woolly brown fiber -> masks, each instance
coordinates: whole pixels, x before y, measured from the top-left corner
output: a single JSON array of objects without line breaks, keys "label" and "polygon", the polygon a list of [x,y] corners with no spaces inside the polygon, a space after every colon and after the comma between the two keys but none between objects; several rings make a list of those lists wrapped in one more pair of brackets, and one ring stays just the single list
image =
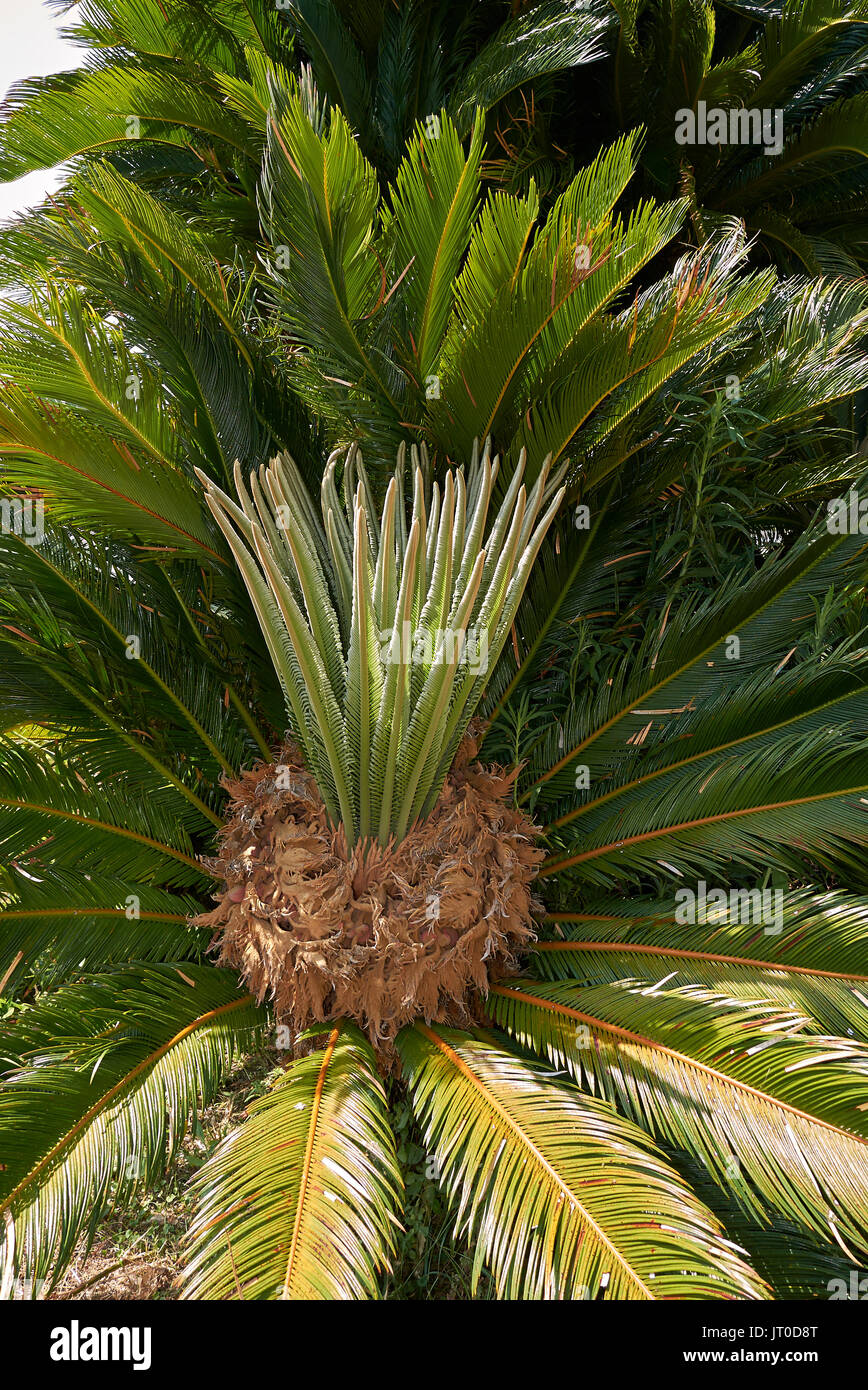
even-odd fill
[{"label": "woolly brown fiber", "polygon": [[387,1046],[400,1028],[415,1018],[455,1025],[469,1021],[473,995],[486,996],[489,980],[514,971],[518,952],[534,937],[532,883],[545,852],[536,846],[535,825],[509,802],[515,774],[471,763],[478,749],[473,735],[467,734],[432,814],[397,844],[358,843],[349,850],[344,830],[331,824],[316,785],[292,745],[284,746],[279,763],[258,765],[227,785],[231,800],[218,856],[205,865],[224,884],[216,908],[194,920],[214,929],[219,962],[239,970],[255,997],[272,999],[278,1020],[299,1031],[312,1023],[340,1017],[354,1018],[378,1047]]}]

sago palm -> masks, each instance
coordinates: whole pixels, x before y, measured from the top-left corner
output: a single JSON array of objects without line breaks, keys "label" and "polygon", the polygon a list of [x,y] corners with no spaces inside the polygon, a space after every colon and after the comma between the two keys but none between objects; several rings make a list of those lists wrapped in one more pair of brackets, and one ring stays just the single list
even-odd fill
[{"label": "sago palm", "polygon": [[[643,160],[648,188],[659,196],[680,186],[691,196],[693,229],[701,242],[722,215],[738,215],[774,262],[798,270],[857,276],[864,273],[868,251],[868,91],[868,10],[862,2],[829,5],[826,0],[784,0],[781,4],[714,3],[710,0],[613,0],[621,22],[618,43],[609,71],[611,114],[618,125],[648,122],[648,137]],[[766,114],[766,135],[732,139],[728,113],[743,110]],[[726,111],[728,131],[721,142],[717,130],[707,141],[702,115]],[[700,134],[689,142],[691,113],[699,118]]]},{"label": "sago palm", "polygon": [[[642,172],[630,196],[687,194],[691,208],[690,233],[700,245],[724,217],[739,217],[755,240],[757,256],[793,271],[859,276],[866,265],[868,97],[865,90],[867,15],[864,0],[782,0],[778,3],[724,0],[537,0],[509,5],[489,0],[468,7],[455,0],[279,0],[226,0],[216,8],[191,0],[89,0],[66,28],[91,54],[87,70],[18,83],[7,98],[8,117],[0,131],[0,172],[6,179],[65,160],[107,155],[122,172],[217,226],[230,227],[239,249],[253,229],[262,122],[273,76],[311,72],[325,100],[343,111],[363,150],[385,178],[392,177],[413,126],[446,108],[464,136],[479,108],[485,112],[489,142],[485,175],[509,191],[525,192],[531,176],[544,195],[555,196],[594,153],[629,128],[646,126]],[[702,112],[766,111],[779,139],[738,141],[678,143],[683,114]]]},{"label": "sago palm", "polygon": [[[198,1298],[371,1298],[386,1292],[402,1217],[403,1182],[387,1100],[405,1094],[462,1241],[503,1298],[744,1298],[817,1294],[868,1247],[864,856],[868,778],[863,536],[830,526],[818,499],[862,484],[861,461],[829,410],[863,383],[860,289],[744,274],[737,228],[696,253],[668,253],[685,209],[644,204],[625,224],[612,211],[630,177],[636,145],[625,138],[579,173],[544,218],[530,194],[481,196],[479,126],[464,145],[447,115],[415,138],[383,194],[339,111],[325,113],[312,85],[272,75],[258,187],[260,268],[234,263],[224,241],[106,165],[80,170],[62,211],[8,232],[20,289],[1,304],[6,526],[0,542],[5,723],[0,790],[2,976],[12,1015],[0,1034],[0,1198],[4,1293],[24,1278],[56,1280],[108,1210],[155,1181],[240,1057],[278,1039],[285,1065],[198,1177],[183,1291]],[[743,922],[752,892],[775,911]],[[683,889],[703,906],[686,920]],[[645,268],[666,251],[662,279]]]},{"label": "sago palm", "polygon": [[[617,17],[605,0],[542,0],[529,6],[484,0],[470,8],[453,0],[367,0],[359,5],[346,0],[225,0],[216,8],[197,0],[88,0],[63,27],[68,37],[88,50],[87,69],[17,82],[8,94],[0,145],[0,170],[6,179],[65,160],[109,155],[126,174],[206,212],[211,226],[220,217],[233,221],[238,232],[253,210],[263,118],[270,103],[269,82],[272,77],[311,72],[324,98],[344,111],[364,151],[387,177],[392,176],[415,125],[447,106],[466,132],[478,108],[494,113],[534,83],[602,58]],[[61,13],[75,8],[64,0],[48,0]]]}]

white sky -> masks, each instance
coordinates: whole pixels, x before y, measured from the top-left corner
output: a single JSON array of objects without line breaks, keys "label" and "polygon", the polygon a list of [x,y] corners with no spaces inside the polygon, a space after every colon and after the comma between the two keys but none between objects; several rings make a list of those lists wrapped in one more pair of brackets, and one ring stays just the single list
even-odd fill
[{"label": "white sky", "polygon": [[[42,0],[0,0],[0,95],[5,95],[11,85],[22,78],[66,70],[81,64],[84,54],[83,50],[61,41],[56,30],[70,22],[70,15],[59,16],[43,5]],[[39,203],[47,191],[55,189],[62,180],[56,171],[37,171],[13,183],[0,185],[0,222],[17,212]]]}]

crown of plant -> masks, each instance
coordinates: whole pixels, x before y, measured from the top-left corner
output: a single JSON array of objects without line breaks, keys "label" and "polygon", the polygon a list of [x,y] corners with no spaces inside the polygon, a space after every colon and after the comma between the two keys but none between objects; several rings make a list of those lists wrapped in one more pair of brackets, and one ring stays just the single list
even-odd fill
[{"label": "crown of plant", "polygon": [[[432,807],[484,689],[488,667],[496,662],[509,632],[538,550],[564,495],[563,467],[550,477],[549,459],[528,491],[523,481],[525,457],[523,453],[490,523],[493,490],[500,464],[487,443],[481,452],[475,445],[469,469],[449,469],[442,482],[426,487],[427,453],[411,447],[412,505],[408,522],[405,507],[406,448],[401,447],[379,520],[359,449],[350,447],[343,467],[343,506],[335,483],[340,450],[329,457],[321,488],[321,522],[295,463],[286,453],[251,475],[249,492],[236,462],[235,480],[240,506],[201,473],[208,504],[226,537],[245,582],[286,697],[293,726],[331,818],[344,824],[349,844],[362,837],[399,838]],[[471,634],[474,661],[466,660]]]}]

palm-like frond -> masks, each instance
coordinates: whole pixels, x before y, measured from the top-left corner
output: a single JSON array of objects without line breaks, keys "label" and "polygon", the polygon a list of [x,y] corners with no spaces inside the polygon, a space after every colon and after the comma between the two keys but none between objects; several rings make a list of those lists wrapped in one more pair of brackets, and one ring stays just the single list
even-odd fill
[{"label": "palm-like frond", "polygon": [[[440,1164],[443,1184],[457,1210],[458,1230],[477,1240],[476,1271],[484,1261],[491,1267],[501,1298],[594,1298],[602,1283],[612,1298],[762,1297],[762,1285],[699,1202],[637,1128],[591,1098],[553,1083],[540,1069],[489,1043],[420,1024],[399,1034],[398,1044],[427,1145]],[[642,1232],[654,1229],[653,1247]]]},{"label": "palm-like frond", "polygon": [[83,882],[81,876],[52,867],[50,878],[37,883],[32,876],[9,867],[0,904],[0,977],[14,989],[20,979],[31,979],[45,990],[79,976],[136,959],[145,962],[202,958],[209,943],[206,931],[188,926],[188,919],[198,911],[198,902],[193,896],[177,894],[129,879],[113,879],[102,873]]},{"label": "palm-like frond", "polygon": [[534,983],[494,986],[490,1006],[494,1017],[517,1038],[651,1128],[657,1136],[698,1156],[719,1182],[731,1182],[733,1158],[742,1178],[732,1193],[760,1220],[765,1204],[839,1245],[847,1253],[865,1251],[868,1232],[865,1187],[868,1152],[861,1101],[864,1096],[868,1055],[863,1044],[804,1033],[799,1015],[771,1008],[764,999],[748,1005],[697,987],[651,982],[643,987],[627,978],[609,987]]},{"label": "palm-like frond", "polygon": [[450,110],[463,134],[469,129],[476,108],[490,109],[512,92],[547,74],[569,70],[600,59],[606,52],[605,40],[614,20],[610,10],[589,0],[541,0],[501,26],[465,69],[450,96]]},{"label": "palm-like frond", "polygon": [[101,1216],[115,1200],[126,1199],[166,1167],[186,1131],[192,1115],[214,1095],[236,1053],[255,1044],[260,1012],[229,973],[185,962],[178,966],[126,966],[64,988],[2,1030],[0,1049],[7,1073],[0,1099],[3,1162],[0,1207],[5,1223],[0,1255],[3,1287],[8,1288],[17,1273],[34,1280],[60,1276],[81,1234],[91,1237]]},{"label": "palm-like frond", "polygon": [[[761,1227],[754,1223],[728,1194],[714,1184],[700,1164],[687,1161],[682,1156],[675,1159],[676,1165],[733,1237],[749,1254],[751,1264],[766,1281],[774,1287],[778,1298],[798,1300],[829,1299],[836,1286],[850,1291],[853,1274],[853,1260],[836,1247],[812,1238],[799,1227],[781,1218],[775,1218]],[[863,1277],[860,1269],[855,1277]]]},{"label": "palm-like frond", "polygon": [[246,124],[225,107],[216,94],[177,74],[150,70],[142,65],[126,62],[114,67],[55,75],[16,84],[6,98],[8,110],[0,159],[0,177],[12,180],[35,168],[51,166],[93,151],[122,150],[141,136],[182,149],[204,153],[214,141],[227,152],[257,157],[258,148]]},{"label": "palm-like frond", "polygon": [[148,795],[135,809],[128,798],[110,786],[84,785],[63,760],[25,742],[7,740],[3,746],[3,767],[0,776],[0,818],[4,852],[13,860],[24,856],[34,868],[40,862],[40,846],[45,845],[52,864],[66,869],[76,866],[118,873],[130,872],[180,886],[199,883],[203,872],[191,852],[190,830],[202,821],[177,797],[162,789],[156,779],[149,782]]},{"label": "palm-like frond", "polygon": [[[820,0],[786,0],[780,7],[744,6],[754,23],[729,30],[717,24],[717,8],[711,0],[659,0],[643,8],[629,3],[617,6],[621,29],[612,70],[612,101],[621,121],[647,119],[650,133],[643,161],[649,183],[657,193],[681,185],[691,191],[693,225],[701,240],[722,212],[744,216],[751,231],[760,233],[764,249],[773,261],[791,268],[817,270],[813,237],[822,231],[823,214],[804,195],[821,187],[826,208],[830,194],[854,198],[863,227],[866,209],[864,58],[868,28],[868,12],[860,0],[831,10]],[[783,149],[764,150],[758,143],[706,144],[703,130],[689,146],[675,143],[676,120],[686,112],[734,111],[780,112]]]},{"label": "palm-like frond", "polygon": [[[754,678],[753,697],[771,690],[779,666],[792,648],[800,614],[804,623],[810,620],[810,595],[823,593],[834,578],[858,583],[864,562],[859,536],[833,535],[818,520],[785,555],[773,556],[744,583],[741,575],[713,596],[663,609],[658,626],[647,634],[638,653],[600,690],[592,709],[576,711],[574,727],[564,733],[565,748],[535,782],[538,797],[548,802],[572,785],[577,762],[592,763],[601,779],[646,745],[653,732],[666,742],[690,721],[692,731],[703,723],[703,706]],[[776,727],[785,737],[789,720],[777,718],[767,699],[757,706],[755,723],[740,724],[740,738],[727,738],[724,727],[717,743],[719,751]],[[799,680],[784,675],[778,688],[790,686],[793,712],[807,713],[811,706],[806,694],[811,685],[829,695],[833,671],[812,671],[813,681],[802,671]],[[860,686],[856,656],[837,671],[840,695],[855,693]],[[706,726],[706,734],[677,763],[688,767],[714,746],[716,734]],[[568,812],[562,823],[572,822],[577,816]]]},{"label": "palm-like frond", "polygon": [[318,86],[347,116],[357,130],[365,131],[369,124],[371,111],[371,90],[363,56],[340,12],[340,7],[331,0],[291,0],[287,7],[287,16],[311,61]]},{"label": "palm-like frond", "polygon": [[[630,977],[654,979],[669,970],[680,983],[696,984],[718,993],[752,1002],[761,997],[782,1009],[796,1007],[805,1017],[810,1031],[868,1040],[868,1007],[865,1000],[864,948],[867,935],[863,897],[839,891],[821,895],[804,891],[781,895],[760,941],[756,922],[742,922],[742,904],[763,903],[762,890],[738,889],[725,905],[714,899],[699,922],[681,921],[677,903],[642,904],[642,912],[555,912],[550,919],[565,937],[538,943],[530,959],[536,974],[547,980],[575,979],[592,984],[615,982]],[[765,902],[774,907],[775,899],[767,896]]]},{"label": "palm-like frond", "polygon": [[[236,472],[240,508],[203,476],[208,502],[236,557],[285,692],[288,706],[332,818],[343,822],[349,842],[376,834],[384,845],[393,833],[400,838],[432,806],[483,691],[489,662],[495,663],[505,643],[533,562],[564,494],[545,464],[529,493],[522,484],[523,459],[516,468],[499,510],[488,520],[498,463],[487,442],[481,456],[476,445],[469,470],[450,471],[428,497],[421,467],[414,450],[413,507],[408,530],[404,513],[405,463],[402,451],[378,525],[365,504],[371,493],[360,459],[353,450],[346,466],[360,475],[356,492],[342,517],[333,480],[334,458],[323,479],[322,526],[311,518],[311,505],[292,460],[286,456],[251,478],[251,495]],[[319,557],[327,547],[331,551],[334,595]],[[469,633],[478,656],[463,659]],[[345,653],[341,633],[350,634]]]},{"label": "palm-like frond", "polygon": [[324,1047],[293,1063],[263,1098],[250,1107],[248,1120],[204,1166],[197,1181],[199,1204],[192,1228],[185,1288],[187,1297],[257,1299],[377,1298],[382,1274],[389,1269],[402,1202],[402,1184],[386,1114],[386,1099],[369,1044],[354,1027],[342,1024],[325,1033]]}]

